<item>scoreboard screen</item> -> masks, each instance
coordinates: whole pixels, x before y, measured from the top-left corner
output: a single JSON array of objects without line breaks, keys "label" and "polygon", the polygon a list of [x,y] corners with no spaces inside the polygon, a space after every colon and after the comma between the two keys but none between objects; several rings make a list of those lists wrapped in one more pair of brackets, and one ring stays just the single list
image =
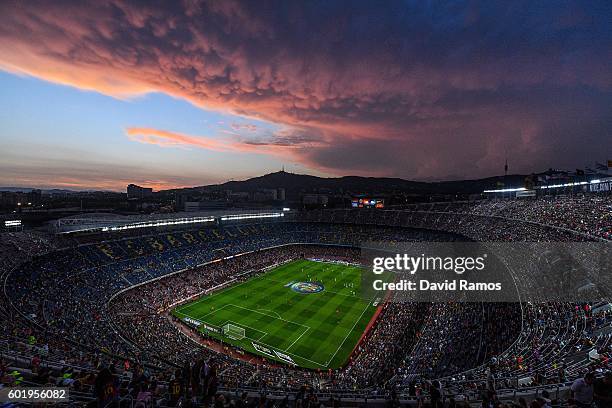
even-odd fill
[{"label": "scoreboard screen", "polygon": [[384,208],[384,199],[368,198],[352,198],[351,203],[351,208]]}]

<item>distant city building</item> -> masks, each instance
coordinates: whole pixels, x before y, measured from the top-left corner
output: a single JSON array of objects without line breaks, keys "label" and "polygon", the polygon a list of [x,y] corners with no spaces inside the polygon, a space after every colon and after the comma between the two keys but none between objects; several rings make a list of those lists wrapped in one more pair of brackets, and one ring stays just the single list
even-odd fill
[{"label": "distant city building", "polygon": [[147,188],[143,187],[133,184],[129,184],[127,187],[127,191],[128,199],[141,199],[149,197],[151,197],[153,192],[152,188]]},{"label": "distant city building", "polygon": [[15,206],[19,200],[22,193],[18,193],[6,191],[0,191],[0,204],[2,205],[11,206]]},{"label": "distant city building", "polygon": [[5,206],[12,207],[16,206],[21,207],[28,207],[37,205],[42,202],[42,194],[40,189],[34,189],[29,192],[24,192],[0,191],[0,206]]},{"label": "distant city building", "polygon": [[304,205],[309,206],[317,205],[318,206],[325,206],[328,204],[328,200],[329,200],[327,195],[319,194],[306,194],[302,197],[302,201]]},{"label": "distant city building", "polygon": [[253,201],[260,202],[270,201],[274,201],[277,200],[277,195],[278,193],[276,189],[262,189],[257,191],[256,191],[253,196]]},{"label": "distant city building", "polygon": [[247,192],[231,192],[227,195],[230,200],[237,201],[248,201],[249,199],[249,193]]},{"label": "distant city building", "polygon": [[42,200],[42,193],[40,189],[34,189],[27,193],[27,198],[28,204],[35,205],[35,204],[39,204]]},{"label": "distant city building", "polygon": [[175,205],[174,207],[176,211],[179,211],[184,210],[186,202],[188,201],[192,201],[194,200],[190,200],[188,194],[182,193],[175,193]]}]

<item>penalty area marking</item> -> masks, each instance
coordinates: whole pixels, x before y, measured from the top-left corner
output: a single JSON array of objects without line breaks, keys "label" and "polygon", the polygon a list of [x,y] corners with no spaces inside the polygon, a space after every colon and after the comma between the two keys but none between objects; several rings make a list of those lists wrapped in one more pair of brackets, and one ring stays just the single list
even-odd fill
[{"label": "penalty area marking", "polygon": [[[289,323],[303,327],[305,329],[295,341],[293,342],[285,349],[282,351],[286,352],[307,332],[311,329],[310,326],[302,324],[292,321],[281,318],[280,315],[277,317],[248,308],[232,304],[228,304],[236,307],[246,310],[264,315],[270,317]],[[272,348],[278,348],[268,344],[262,343]],[[298,356],[303,359],[311,361],[303,357]],[[265,309],[259,309],[262,310],[267,310]],[[264,337],[263,335],[260,339]],[[239,324],[234,322],[232,323]],[[310,361],[314,363],[316,362]],[[247,327],[249,326],[244,325]]]},{"label": "penalty area marking", "polygon": [[[324,368],[328,366],[309,359],[300,355],[286,351],[293,346],[304,334],[310,330],[310,327],[296,322],[280,318],[255,310],[233,304],[226,304],[223,308],[229,306],[233,306],[241,309],[246,310],[257,313],[283,321],[304,327],[305,329],[300,335],[287,349],[283,350],[286,353],[290,355],[317,365]],[[268,347],[274,350],[278,350],[279,348],[271,345],[260,340],[264,338],[268,333],[258,339],[253,339],[247,336],[244,337],[248,339],[257,342],[260,344]],[[236,322],[231,321],[227,321],[226,324],[230,322],[236,325],[241,326],[247,327],[261,333],[265,333],[265,332],[251,327],[244,324],[240,324]]]},{"label": "penalty area marking", "polygon": [[266,311],[276,314],[276,316],[278,319],[282,319],[282,316],[278,313],[272,310],[262,308],[258,308],[257,310]]},{"label": "penalty area marking", "polygon": [[[265,346],[266,346],[272,350],[278,350],[279,348],[271,345],[260,340],[261,338],[265,337],[268,333],[252,328],[246,325],[241,325],[257,331],[261,333],[266,333],[258,339],[254,339],[250,337],[245,335],[244,338]],[[292,353],[287,351],[297,340],[297,338],[286,350],[282,350],[289,355],[309,362],[324,368],[327,368],[327,366],[318,362],[309,359],[300,355]],[[298,339],[304,335],[311,327],[307,327],[305,331],[298,337]],[[225,323],[233,323],[238,325],[236,322],[228,321]],[[257,353],[262,354],[262,353],[256,350]],[[237,338],[233,340],[238,340]]]},{"label": "penalty area marking", "polygon": [[[248,338],[250,340],[259,342],[259,340],[267,335],[268,335],[268,333],[264,331],[259,330],[247,325],[243,324],[238,324],[238,323],[231,320],[229,320],[219,327],[223,327],[230,323],[234,324],[236,326],[243,328],[245,327],[259,333],[263,333],[264,334],[257,339],[253,339],[245,335],[244,338]],[[241,339],[235,338],[235,340],[239,340]],[[231,336],[227,336],[230,337],[231,339]]]},{"label": "penalty area marking", "polygon": [[[268,314],[256,310],[241,306],[230,303],[223,307],[229,306],[227,305],[232,306],[245,310],[251,311],[251,312],[260,314],[280,320],[289,323],[300,326],[309,328],[309,326],[296,322],[289,320],[283,319],[282,317],[278,317]],[[259,309],[262,310],[266,310],[264,309]]]},{"label": "penalty area marking", "polygon": [[[349,336],[353,332],[355,327],[359,322],[370,305],[372,303],[367,301],[366,306],[360,315],[355,321],[352,327],[329,360],[323,364],[309,359],[297,354],[292,353],[288,351],[305,333],[311,329],[309,326],[303,324],[277,317],[272,315],[248,308],[230,303],[226,304],[220,308],[216,310],[198,318],[198,320],[202,320],[205,317],[231,306],[277,319],[279,320],[306,328],[292,344],[283,351],[290,355],[317,365],[321,367],[327,368],[335,356],[344,344]],[[263,338],[269,333],[267,333],[258,339],[254,339],[247,336],[245,338],[259,343],[272,349],[277,349],[279,348],[258,340]],[[262,333],[266,333],[262,331],[243,324],[239,324],[232,321],[227,321],[235,324],[239,326],[244,326],[259,332]],[[204,321],[204,323],[210,323]]]},{"label": "penalty area marking", "polygon": [[[229,303],[216,310],[199,317],[195,319],[207,324],[212,324],[204,320],[205,317],[222,310],[230,306],[256,313],[299,326],[303,327],[304,331],[299,335],[297,339],[293,342],[285,349],[283,351],[290,355],[312,363],[322,367],[327,367],[322,364],[299,355],[288,352],[289,349],[311,329],[310,326],[288,320],[255,310]],[[256,329],[248,325],[229,320],[228,320],[223,324],[219,326],[222,327],[227,323],[231,323],[242,327],[246,327],[257,332],[265,334],[256,339],[254,339],[245,335],[245,338],[255,341],[272,349],[279,349],[279,348],[261,341],[268,333],[264,331]],[[188,314],[184,316],[191,317]]]}]

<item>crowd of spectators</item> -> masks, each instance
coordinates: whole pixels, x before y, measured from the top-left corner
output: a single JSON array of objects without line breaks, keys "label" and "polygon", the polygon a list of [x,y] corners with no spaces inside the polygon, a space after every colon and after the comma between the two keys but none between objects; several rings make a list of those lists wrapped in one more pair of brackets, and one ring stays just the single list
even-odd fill
[{"label": "crowd of spectators", "polygon": [[[306,249],[322,256],[339,256],[357,260],[356,251],[323,244],[357,247],[368,240],[385,242],[471,240],[481,241],[568,242],[610,239],[612,200],[606,196],[533,200],[492,200],[474,203],[423,204],[396,211],[342,210],[313,211],[285,217],[285,222],[206,227],[196,230],[75,238],[81,245],[39,234],[20,233],[0,234],[0,266],[6,282],[0,316],[5,330],[1,337],[3,352],[21,357],[10,362],[21,367],[27,380],[42,383],[63,381],[85,396],[92,392],[98,400],[122,398],[145,399],[174,403],[172,389],[177,383],[184,398],[190,388],[203,402],[240,403],[242,395],[223,393],[228,389],[291,390],[303,401],[314,401],[318,392],[336,390],[391,396],[398,392],[414,396],[426,388],[432,396],[439,388],[455,394],[488,396],[493,388],[562,383],[581,376],[587,371],[609,369],[610,342],[610,312],[603,304],[560,302],[511,304],[435,303],[383,304],[380,315],[344,368],[330,373],[301,370],[269,363],[253,364],[234,357],[237,350],[221,350],[203,347],[165,313],[172,304],[258,272],[270,265],[301,256]],[[0,366],[1,382],[11,384],[21,381],[5,361]],[[215,263],[206,262],[251,251],[260,252]],[[102,390],[112,381],[114,391],[108,395]],[[56,362],[57,368],[50,369],[40,362]],[[294,243],[314,244],[295,249]],[[282,245],[273,251],[258,250]]]}]

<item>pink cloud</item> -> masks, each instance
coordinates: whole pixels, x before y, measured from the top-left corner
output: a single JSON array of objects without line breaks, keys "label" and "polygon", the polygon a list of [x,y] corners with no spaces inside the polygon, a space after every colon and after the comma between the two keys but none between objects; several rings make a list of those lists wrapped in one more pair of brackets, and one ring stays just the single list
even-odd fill
[{"label": "pink cloud", "polygon": [[239,145],[209,138],[197,137],[174,132],[149,128],[131,127],[126,129],[126,134],[130,140],[145,144],[151,144],[163,147],[195,147],[218,152],[241,151]]},{"label": "pink cloud", "polygon": [[197,136],[165,130],[141,127],[129,127],[125,131],[128,138],[133,141],[162,147],[185,148],[197,148],[215,152],[250,153],[273,155],[292,155],[300,149],[320,143],[320,141],[302,135],[293,131],[285,130],[280,131],[275,134],[265,138],[251,139],[244,139],[235,134],[231,138],[221,139]]},{"label": "pink cloud", "polygon": [[[324,13],[313,4],[286,3],[282,8],[272,4],[258,5],[236,1],[170,3],[140,7],[118,0],[75,4],[67,8],[58,3],[6,1],[0,7],[0,69],[123,98],[158,91],[187,100],[201,107],[269,121],[284,126],[284,133],[255,138],[212,139],[147,128],[129,128],[127,134],[134,141],[166,147],[195,147],[218,152],[252,152],[275,155],[288,154],[301,164],[335,173],[385,174],[407,177],[445,177],[450,174],[477,176],[499,172],[499,159],[509,153],[520,171],[529,171],[561,162],[572,165],[610,147],[609,126],[597,126],[609,122],[605,107],[610,105],[612,82],[606,18],[598,19],[596,14],[572,21],[571,28],[577,32],[568,49],[568,26],[549,23],[556,17],[582,15],[579,4],[556,8],[526,18],[512,9],[495,12],[474,6],[463,21],[455,8],[442,6],[437,20],[417,4],[412,11],[356,4],[350,12],[336,4],[328,4]],[[599,143],[572,148],[587,135],[587,127]],[[232,130],[256,133],[255,125],[232,123]]]}]

